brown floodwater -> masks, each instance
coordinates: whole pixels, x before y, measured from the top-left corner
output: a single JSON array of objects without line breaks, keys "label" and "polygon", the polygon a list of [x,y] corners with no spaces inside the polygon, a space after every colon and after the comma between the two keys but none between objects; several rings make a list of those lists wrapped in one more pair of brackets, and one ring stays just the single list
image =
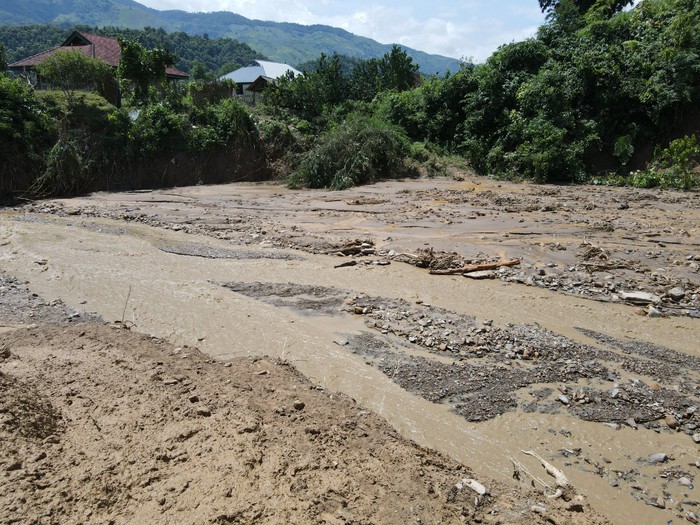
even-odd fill
[{"label": "brown floodwater", "polygon": [[[426,303],[498,325],[509,323],[535,324],[587,344],[595,344],[574,327],[584,328],[622,339],[632,337],[700,357],[698,320],[685,317],[648,318],[638,315],[635,308],[499,281],[473,281],[458,277],[430,277],[426,271],[404,264],[334,269],[337,257],[290,250],[290,260],[259,258],[203,258],[163,252],[159,246],[190,243],[259,256],[260,252],[280,252],[257,240],[248,247],[222,239],[96,217],[25,214],[9,211],[0,213],[0,270],[28,281],[30,289],[48,300],[60,299],[73,308],[98,313],[107,321],[125,321],[137,330],[167,339],[177,345],[193,345],[221,360],[244,355],[268,355],[290,361],[311,380],[329,390],[341,392],[386,418],[397,430],[418,443],[447,454],[472,468],[477,475],[513,483],[511,457],[539,474],[539,467],[521,452],[533,449],[560,467],[597,510],[619,524],[664,523],[675,518],[672,510],[651,507],[643,500],[666,495],[669,507],[682,500],[700,501],[700,489],[683,487],[660,475],[662,468],[640,460],[660,451],[668,454],[679,468],[697,472],[698,446],[685,434],[623,428],[619,430],[563,414],[509,412],[487,422],[471,423],[441,406],[404,391],[386,375],[336,341],[366,328],[360,316],[309,316],[226,290],[220,282],[291,283],[335,287],[357,293]],[[306,234],[377,239],[377,244],[405,250],[428,243],[448,249],[536,257],[551,255],[538,244],[522,243],[523,236],[503,237],[503,232],[525,227],[518,217],[482,217],[462,228],[427,217],[424,222],[400,223],[401,211],[390,224],[371,214],[359,218],[343,212],[351,198],[384,198],[379,186],[349,194],[316,193],[312,198],[274,186],[236,185],[180,189],[169,192],[99,195],[63,203],[77,208],[122,209],[137,205],[143,213],[183,224],[183,217],[208,217],[209,224],[223,224],[235,209],[273,227],[283,224],[303,229]],[[631,494],[629,482],[615,487],[609,471],[635,472],[636,484],[648,492]],[[560,242],[577,237],[582,226],[561,221],[562,227],[547,234]],[[482,186],[451,182],[449,188],[478,192]],[[577,455],[566,457],[559,451],[581,449]],[[301,209],[303,205],[320,210],[313,216]],[[396,201],[413,198],[396,190]],[[445,206],[437,201],[416,208]],[[597,466],[608,467],[605,476]]]}]

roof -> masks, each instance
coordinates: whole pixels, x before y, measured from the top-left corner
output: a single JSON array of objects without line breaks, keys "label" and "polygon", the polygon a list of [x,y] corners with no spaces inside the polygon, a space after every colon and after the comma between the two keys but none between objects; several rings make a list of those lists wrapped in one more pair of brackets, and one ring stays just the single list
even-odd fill
[{"label": "roof", "polygon": [[245,66],[223,76],[219,79],[230,79],[239,84],[251,84],[261,76],[271,79],[279,78],[285,76],[290,70],[295,76],[303,74],[290,65],[283,63],[279,63],[261,60],[253,60]]},{"label": "roof", "polygon": [[[12,69],[20,69],[33,67],[43,62],[44,60],[58,52],[69,51],[76,51],[90,57],[98,59],[114,67],[118,66],[121,54],[121,49],[117,39],[80,32],[74,31],[61,46],[55,47],[11,64],[8,67]],[[189,74],[169,66],[166,70],[166,75],[178,78],[188,78]]]}]

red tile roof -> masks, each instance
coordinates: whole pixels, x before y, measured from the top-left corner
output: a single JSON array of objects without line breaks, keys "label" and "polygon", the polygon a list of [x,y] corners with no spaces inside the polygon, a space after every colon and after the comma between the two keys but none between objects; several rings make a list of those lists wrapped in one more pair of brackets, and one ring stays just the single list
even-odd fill
[{"label": "red tile roof", "polygon": [[[62,45],[39,53],[9,65],[13,69],[30,68],[42,62],[47,58],[57,52],[70,51],[77,51],[82,53],[87,56],[99,59],[112,66],[117,67],[120,59],[121,49],[117,40],[113,38],[100,36],[74,31],[66,40]],[[188,78],[189,74],[169,66],[166,70],[166,75],[179,78]]]}]

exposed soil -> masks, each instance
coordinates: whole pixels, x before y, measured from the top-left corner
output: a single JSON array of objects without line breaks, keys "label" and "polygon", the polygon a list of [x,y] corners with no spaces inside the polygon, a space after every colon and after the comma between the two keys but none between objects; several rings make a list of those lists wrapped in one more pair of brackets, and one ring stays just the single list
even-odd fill
[{"label": "exposed soil", "polygon": [[[186,442],[192,446],[175,476],[200,470],[205,480],[188,483],[181,503],[159,504],[181,489],[152,494],[158,514],[143,515],[156,522],[217,520],[234,523],[392,523],[402,521],[426,523],[571,521],[596,522],[599,513],[620,524],[693,521],[700,512],[700,494],[694,480],[700,466],[700,359],[699,332],[700,194],[594,187],[550,187],[508,184],[470,178],[383,183],[346,192],[292,191],[270,185],[229,185],[94,196],[29,204],[0,216],[0,257],[11,274],[29,281],[26,298],[1,298],[16,311],[6,323],[16,326],[43,319],[68,326],[52,329],[51,337],[81,340],[69,326],[95,317],[78,311],[93,310],[119,328],[90,323],[91,340],[160,352],[160,377],[177,379],[157,392],[181,397],[159,398],[144,385],[136,387],[157,400],[150,435],[193,421],[206,426]],[[243,397],[256,407],[250,417],[265,422],[262,441],[233,442],[232,451],[255,445],[264,459],[250,468],[230,469],[250,491],[217,499],[219,486],[208,478],[231,453],[198,439],[233,439],[225,424],[244,406]],[[543,499],[542,492],[524,493],[533,476],[514,477],[512,458],[539,476],[539,463],[527,462],[520,452],[529,447],[565,471],[578,493],[586,493],[592,506],[572,512],[577,502]],[[346,410],[381,414],[392,426],[374,427],[377,442],[397,455],[374,462],[365,441],[350,441]],[[282,461],[284,442],[317,458],[300,491]],[[432,448],[445,454],[435,467],[426,493],[410,474],[421,465],[405,458]],[[298,390],[317,397],[300,399],[306,407],[329,404],[323,416],[328,432],[306,432],[311,411],[289,409]],[[474,507],[472,489],[454,489],[464,476],[486,483],[492,495]],[[131,501],[119,500],[111,517],[150,508],[140,487]],[[139,406],[145,397],[127,398],[123,374],[107,371],[105,392],[114,391]],[[131,357],[134,377],[151,377],[155,372],[138,351]],[[66,408],[38,400],[32,408],[42,422]],[[476,273],[460,269],[471,263],[497,263],[514,259],[521,263]],[[358,458],[345,471],[328,467],[328,457],[340,453]],[[4,336],[46,341],[41,325]],[[231,513],[205,515],[191,510],[208,502]],[[126,419],[135,414],[125,412],[123,440],[134,439]],[[331,486],[337,510],[323,505]],[[160,454],[145,446],[135,453],[142,458]],[[385,463],[381,482],[376,470],[361,468]],[[155,339],[130,333],[124,326],[155,335]],[[5,287],[20,289],[23,285],[6,276]],[[189,385],[195,385],[197,402],[187,399]],[[398,501],[420,500],[413,511]],[[385,441],[400,442],[407,455]],[[245,388],[228,388],[233,377]],[[175,414],[169,423],[161,405]],[[337,391],[359,401],[359,408]]]}]

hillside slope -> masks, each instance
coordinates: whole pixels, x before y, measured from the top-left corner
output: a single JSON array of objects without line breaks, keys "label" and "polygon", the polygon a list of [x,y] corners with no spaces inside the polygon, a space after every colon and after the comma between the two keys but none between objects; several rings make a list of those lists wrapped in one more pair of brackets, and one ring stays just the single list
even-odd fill
[{"label": "hillside slope", "polygon": [[[378,58],[391,49],[391,44],[382,44],[368,38],[358,36],[341,29],[322,25],[307,26],[296,24],[251,20],[235,13],[226,12],[204,13],[190,13],[178,10],[160,11],[147,7],[132,0],[33,0],[29,2],[18,2],[14,0],[0,0],[0,20],[9,25],[20,25],[45,23],[58,24],[85,24],[93,26],[113,26],[134,28],[161,27],[169,31],[182,31],[192,34],[213,37],[231,37],[246,43],[271,59],[296,64],[316,58],[322,53],[330,54],[334,52],[361,58]],[[406,48],[409,55],[418,63],[425,74],[441,73],[459,70],[459,60]]]}]

